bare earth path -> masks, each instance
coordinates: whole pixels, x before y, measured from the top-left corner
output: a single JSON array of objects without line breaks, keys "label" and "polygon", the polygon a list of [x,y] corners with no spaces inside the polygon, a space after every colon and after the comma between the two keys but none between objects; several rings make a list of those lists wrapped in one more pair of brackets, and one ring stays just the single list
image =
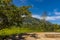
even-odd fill
[{"label": "bare earth path", "polygon": [[[39,38],[35,38],[28,36],[24,39],[29,40],[60,40],[60,32],[43,32],[39,33],[33,33],[36,34],[36,36]],[[30,33],[30,34],[34,34],[32,33]]]}]

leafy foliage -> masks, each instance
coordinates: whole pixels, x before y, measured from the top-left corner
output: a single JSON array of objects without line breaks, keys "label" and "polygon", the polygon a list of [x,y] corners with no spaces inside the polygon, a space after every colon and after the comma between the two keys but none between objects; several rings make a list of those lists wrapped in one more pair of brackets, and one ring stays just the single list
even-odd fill
[{"label": "leafy foliage", "polygon": [[14,26],[13,26],[9,28],[7,28],[0,30],[0,36],[10,35],[23,33],[30,32],[32,31],[28,28],[22,28]]},{"label": "leafy foliage", "polygon": [[[30,11],[29,12],[29,8],[31,8],[31,6],[26,6],[16,7],[13,3],[12,5],[12,0],[0,0],[0,35],[7,35],[16,34],[28,32],[60,32],[60,25],[56,24],[53,24],[45,20],[46,16],[45,14],[47,13],[45,11],[42,17],[43,17],[43,20],[38,19],[34,18],[32,18],[32,15]],[[23,18],[23,16],[24,16],[24,17]]]},{"label": "leafy foliage", "polygon": [[[0,17],[2,21],[2,19],[4,20],[2,22],[4,21],[5,23],[2,23],[2,25],[5,25],[8,26],[9,25],[9,26],[16,25],[16,26],[20,26],[21,23],[22,23],[22,15],[29,16],[30,17],[31,16],[31,12],[28,10],[30,8],[30,6],[22,6],[22,7],[17,7],[9,2],[11,2],[11,0],[1,0],[0,3],[2,5],[0,7],[1,9],[0,9]],[[5,26],[3,26],[3,29]],[[4,17],[3,19],[2,17]],[[6,23],[6,22],[8,22],[8,23]],[[3,2],[1,3],[1,2]],[[7,21],[5,22],[5,21]],[[7,24],[9,24],[7,25]]]}]

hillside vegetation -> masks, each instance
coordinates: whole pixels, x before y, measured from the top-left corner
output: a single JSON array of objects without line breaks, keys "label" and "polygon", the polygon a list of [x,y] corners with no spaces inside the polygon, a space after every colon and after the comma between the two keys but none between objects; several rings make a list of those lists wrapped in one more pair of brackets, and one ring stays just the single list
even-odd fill
[{"label": "hillside vegetation", "polygon": [[[29,8],[33,8],[30,6],[22,6],[18,7],[13,4],[12,1],[12,0],[7,1],[1,0],[0,1],[0,35],[8,35],[17,34],[31,32],[60,32],[60,25],[56,24],[52,24],[52,23],[43,19],[44,20],[42,20],[35,18],[32,17],[32,13],[30,12]],[[44,14],[45,14],[45,13],[44,12]],[[24,17],[23,18],[23,16],[24,16]]]}]

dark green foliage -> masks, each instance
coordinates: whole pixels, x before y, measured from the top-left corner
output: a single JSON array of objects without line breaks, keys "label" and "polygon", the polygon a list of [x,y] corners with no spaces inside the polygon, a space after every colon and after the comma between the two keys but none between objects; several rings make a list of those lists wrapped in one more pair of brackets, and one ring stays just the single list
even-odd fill
[{"label": "dark green foliage", "polygon": [[39,20],[41,19],[31,18],[33,17],[29,18],[24,17],[23,21],[23,25],[22,23],[23,27],[31,28],[31,30],[38,31],[50,32],[54,31],[54,29],[53,24],[47,21]]},{"label": "dark green foliage", "polygon": [[4,27],[8,26],[8,21],[7,16],[2,13],[0,13],[0,29],[2,28],[6,28]]},{"label": "dark green foliage", "polygon": [[[54,24],[51,23],[45,20],[46,16],[45,14],[47,13],[45,11],[42,17],[43,17],[43,20],[38,19],[34,18],[32,18],[32,15],[30,11],[29,12],[29,8],[31,8],[31,6],[26,6],[16,7],[13,3],[12,5],[12,0],[0,0],[0,29],[3,29],[8,27],[10,30],[10,27],[15,26],[17,26],[21,28],[28,28],[28,29],[33,31],[34,32],[53,32],[51,31],[55,32],[59,32],[60,30],[60,25]],[[21,17],[24,16],[26,17]]]},{"label": "dark green foliage", "polygon": [[[8,25],[7,28],[8,26],[12,26],[15,25],[15,26],[21,26],[22,23],[22,15],[25,15],[26,17],[30,17],[31,16],[31,12],[29,11],[30,6],[22,6],[22,7],[17,7],[11,3],[12,0],[0,0],[0,3],[1,5],[0,5],[0,17],[2,17],[0,18],[1,20],[3,19],[2,23],[0,24],[1,25],[1,28],[0,29],[6,27],[6,26],[2,27],[3,25]],[[1,18],[2,18],[2,19]]]}]

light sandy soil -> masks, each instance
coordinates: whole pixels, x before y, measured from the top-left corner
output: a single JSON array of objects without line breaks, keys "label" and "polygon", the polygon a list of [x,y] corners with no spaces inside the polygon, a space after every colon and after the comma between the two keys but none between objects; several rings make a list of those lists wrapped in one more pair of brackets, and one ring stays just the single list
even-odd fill
[{"label": "light sandy soil", "polygon": [[[25,39],[28,40],[60,40],[60,32],[43,32],[39,33],[33,33],[36,34],[36,36],[39,38],[35,38],[27,36]],[[30,33],[30,34],[34,34],[32,33]],[[47,36],[46,37],[46,35],[47,35]]]}]

